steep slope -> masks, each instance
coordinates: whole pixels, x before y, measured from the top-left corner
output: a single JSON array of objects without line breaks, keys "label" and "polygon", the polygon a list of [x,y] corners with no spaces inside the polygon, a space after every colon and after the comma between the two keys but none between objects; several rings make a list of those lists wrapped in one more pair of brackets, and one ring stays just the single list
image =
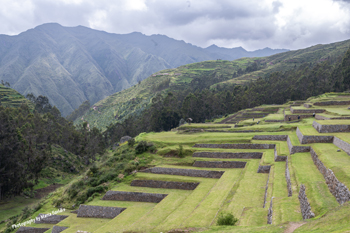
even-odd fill
[{"label": "steep slope", "polygon": [[[15,36],[0,35],[0,79],[8,82],[23,95],[30,93],[47,96],[52,104],[57,106],[65,117],[84,101],[89,100],[92,104],[114,93],[132,86],[157,71],[190,63],[220,58],[220,53],[214,53],[198,47],[160,35],[147,36],[140,33],[133,33],[125,35],[112,34],[80,26],[76,27],[64,27],[58,24],[52,23],[39,26]],[[275,53],[282,51],[277,49]]]},{"label": "steep slope", "polygon": [[[190,92],[200,91],[206,88],[218,89],[232,85],[248,83],[261,77],[263,78],[272,73],[278,71],[296,70],[301,67],[314,67],[318,64],[328,60],[331,64],[345,54],[350,45],[350,40],[326,45],[318,45],[305,49],[287,52],[261,58],[243,58],[232,61],[221,60],[200,62],[181,66],[175,69],[169,69],[158,72],[154,74],[139,84],[122,92],[116,93],[97,103],[81,118],[74,123],[82,123],[82,121],[87,121],[92,125],[104,129],[111,123],[122,122],[131,115],[138,114],[150,106],[152,102],[152,98],[159,94],[163,95],[168,92],[180,93],[185,91]],[[271,92],[266,94],[271,96]]]},{"label": "steep slope", "polygon": [[0,106],[9,107],[19,107],[22,105],[20,104],[25,104],[29,106],[30,109],[34,109],[33,103],[28,100],[23,96],[13,89],[0,84]]}]

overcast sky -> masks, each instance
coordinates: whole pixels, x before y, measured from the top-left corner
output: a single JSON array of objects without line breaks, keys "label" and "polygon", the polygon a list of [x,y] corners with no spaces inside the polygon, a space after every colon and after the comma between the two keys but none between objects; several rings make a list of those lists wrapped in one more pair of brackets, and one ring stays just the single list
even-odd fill
[{"label": "overcast sky", "polygon": [[56,22],[64,26],[76,26],[80,25],[113,33],[123,34],[137,31],[147,35],[156,34],[161,34],[202,47],[206,47],[212,44],[228,48],[241,46],[249,51],[266,47],[275,48],[298,49],[322,43],[330,43],[350,39],[350,0],[214,0],[0,0],[0,34],[15,35],[45,23]]}]

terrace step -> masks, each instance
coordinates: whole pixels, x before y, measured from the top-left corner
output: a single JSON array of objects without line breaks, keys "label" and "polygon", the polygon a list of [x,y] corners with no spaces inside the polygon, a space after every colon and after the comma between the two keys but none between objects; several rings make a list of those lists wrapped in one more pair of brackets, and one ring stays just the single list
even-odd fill
[{"label": "terrace step", "polygon": [[99,218],[107,218],[111,219],[114,218],[127,209],[125,208],[114,207],[96,206],[84,205],[80,205],[80,208],[79,206],[77,217]]},{"label": "terrace step", "polygon": [[169,181],[149,180],[134,180],[131,182],[131,186],[146,187],[154,188],[173,189],[193,190],[199,185],[199,183],[189,182],[179,182]]},{"label": "terrace step", "polygon": [[223,158],[230,159],[234,158],[249,159],[261,159],[263,154],[262,152],[236,152],[238,153],[230,152],[195,152],[194,154],[193,152],[193,157],[197,157],[216,158]]},{"label": "terrace step", "polygon": [[203,170],[187,169],[167,168],[157,167],[153,167],[155,168],[150,168],[140,171],[142,172],[158,174],[178,175],[183,176],[197,177],[212,178],[216,178],[218,179],[223,175],[224,171],[213,171]]},{"label": "terrace step", "polygon": [[196,162],[192,165],[195,167],[199,167],[214,168],[244,168],[246,164],[246,162],[240,161],[194,161]]},{"label": "terrace step", "polygon": [[107,191],[105,195],[103,196],[102,200],[106,200],[123,201],[145,202],[159,203],[161,201],[169,194],[148,193],[136,192],[111,191]]}]

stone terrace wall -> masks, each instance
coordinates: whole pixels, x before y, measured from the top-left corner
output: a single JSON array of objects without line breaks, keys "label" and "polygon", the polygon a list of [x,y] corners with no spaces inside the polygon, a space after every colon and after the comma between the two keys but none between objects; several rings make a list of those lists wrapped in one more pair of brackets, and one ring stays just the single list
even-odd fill
[{"label": "stone terrace wall", "polygon": [[312,125],[319,133],[325,133],[342,132],[350,132],[350,125],[322,125],[319,123],[315,121],[314,121]]},{"label": "stone terrace wall", "polygon": [[263,208],[265,208],[267,196],[268,188],[270,173],[270,171],[268,177],[265,187],[264,201]]},{"label": "stone terrace wall", "polygon": [[306,189],[304,185],[302,184],[301,183],[298,199],[299,197],[300,207],[303,219],[309,219],[315,217],[315,214],[311,211],[311,207],[308,201],[306,194]]},{"label": "stone terrace wall", "polygon": [[327,184],[330,191],[336,198],[338,202],[338,203],[342,204],[350,200],[350,192],[348,188],[342,183],[338,180],[332,171],[332,170],[326,168],[323,163],[319,160],[318,156],[315,151],[311,148],[310,152],[314,163],[325,179]]},{"label": "stone terrace wall", "polygon": [[289,137],[287,139],[287,143],[290,154],[299,153],[305,152],[309,152],[310,150],[310,146],[293,146]]},{"label": "stone terrace wall", "polygon": [[349,155],[350,155],[350,144],[334,136],[333,143],[335,145],[343,150]]},{"label": "stone terrace wall", "polygon": [[156,188],[173,189],[192,190],[194,190],[199,184],[200,183],[186,182],[178,182],[168,181],[148,180],[134,180],[131,182],[131,186],[146,187]]},{"label": "stone terrace wall", "polygon": [[207,148],[215,148],[232,149],[274,149],[275,145],[276,144],[196,144],[192,147]]},{"label": "stone terrace wall", "polygon": [[53,226],[52,231],[51,233],[59,233],[63,231],[69,227],[57,226]]},{"label": "stone terrace wall", "polygon": [[38,224],[46,223],[51,224],[56,224],[68,217],[67,215],[53,215],[45,217],[47,216],[45,215],[40,213],[37,218],[37,219],[41,219],[39,221],[35,220],[35,223]]},{"label": "stone terrace wall", "polygon": [[192,165],[195,167],[199,167],[216,168],[244,168],[246,164],[246,162],[240,161],[194,161],[196,162]]},{"label": "stone terrace wall", "polygon": [[333,141],[333,136],[304,136],[299,129],[297,127],[296,134],[301,144],[319,143],[332,143]]},{"label": "stone terrace wall", "polygon": [[28,233],[43,233],[51,228],[43,228],[27,227],[21,227],[15,232]]},{"label": "stone terrace wall", "polygon": [[226,159],[232,158],[251,159],[261,159],[263,154],[264,153],[258,152],[242,152],[238,153],[228,152],[195,152],[193,155],[193,157],[197,157],[216,158],[228,158]]},{"label": "stone terrace wall", "polygon": [[282,141],[286,141],[288,136],[289,135],[256,135],[251,139],[256,140],[267,140]]},{"label": "stone terrace wall", "polygon": [[280,156],[277,154],[277,150],[275,146],[274,151],[274,160],[275,162],[284,161],[287,159],[287,156]]},{"label": "stone terrace wall", "polygon": [[103,196],[102,200],[107,200],[124,201],[143,202],[147,202],[158,203],[162,200],[168,195],[166,194],[151,193],[133,192],[132,192],[112,191],[107,191],[107,193]]},{"label": "stone terrace wall", "polygon": [[329,120],[330,118],[317,114],[315,116],[316,121],[317,120]]},{"label": "stone terrace wall", "polygon": [[272,224],[273,208],[272,210],[273,204],[273,198],[275,197],[272,197],[270,202],[270,206],[268,210],[267,220],[267,224]]},{"label": "stone terrace wall", "polygon": [[316,102],[313,104],[317,106],[321,106],[336,105],[349,105],[350,103],[350,101],[326,101],[324,102]]},{"label": "stone terrace wall", "polygon": [[322,113],[326,110],[322,109],[296,109],[290,108],[290,110],[292,114],[303,113]]},{"label": "stone terrace wall", "polygon": [[308,108],[312,107],[312,104],[304,103],[304,105],[302,105],[306,108]]},{"label": "stone terrace wall", "polygon": [[[291,121],[298,120],[298,115],[284,115],[284,121],[289,121],[289,116],[291,119]],[[309,118],[313,117],[313,114],[302,114],[304,115],[299,115],[300,117],[300,119]]]},{"label": "stone terrace wall", "polygon": [[286,181],[287,185],[288,197],[292,196],[292,193],[291,182],[289,169],[288,162],[288,157],[286,160],[286,164],[285,173]]},{"label": "stone terrace wall", "polygon": [[262,166],[260,165],[258,169],[257,173],[269,173],[271,168],[271,166],[267,165],[269,166]]},{"label": "stone terrace wall", "polygon": [[283,122],[285,120],[265,120],[265,122]]},{"label": "stone terrace wall", "polygon": [[79,207],[77,217],[82,217],[101,218],[114,218],[117,216],[127,208],[112,207],[96,206],[83,205],[79,205],[81,206]]},{"label": "stone terrace wall", "polygon": [[187,169],[167,168],[156,167],[152,168],[149,168],[145,170],[142,170],[142,172],[145,172],[159,174],[177,175],[184,176],[196,177],[213,178],[219,178],[223,175],[224,171],[213,171],[201,170]]}]

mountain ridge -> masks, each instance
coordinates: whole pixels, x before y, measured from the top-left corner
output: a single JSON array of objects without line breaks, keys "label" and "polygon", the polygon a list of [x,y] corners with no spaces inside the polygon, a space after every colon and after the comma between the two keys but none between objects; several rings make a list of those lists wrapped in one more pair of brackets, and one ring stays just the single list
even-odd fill
[{"label": "mountain ridge", "polygon": [[14,36],[0,35],[0,60],[0,79],[9,82],[12,87],[24,95],[30,93],[47,96],[52,104],[60,110],[65,117],[87,99],[93,104],[114,93],[130,87],[154,73],[161,70],[172,68],[187,64],[206,60],[227,59],[235,59],[231,54],[220,54],[216,52],[210,52],[197,46],[162,35],[156,35],[146,36],[141,33],[117,34],[91,29],[83,26],[71,27],[64,27],[57,23],[48,23],[33,28]]}]

